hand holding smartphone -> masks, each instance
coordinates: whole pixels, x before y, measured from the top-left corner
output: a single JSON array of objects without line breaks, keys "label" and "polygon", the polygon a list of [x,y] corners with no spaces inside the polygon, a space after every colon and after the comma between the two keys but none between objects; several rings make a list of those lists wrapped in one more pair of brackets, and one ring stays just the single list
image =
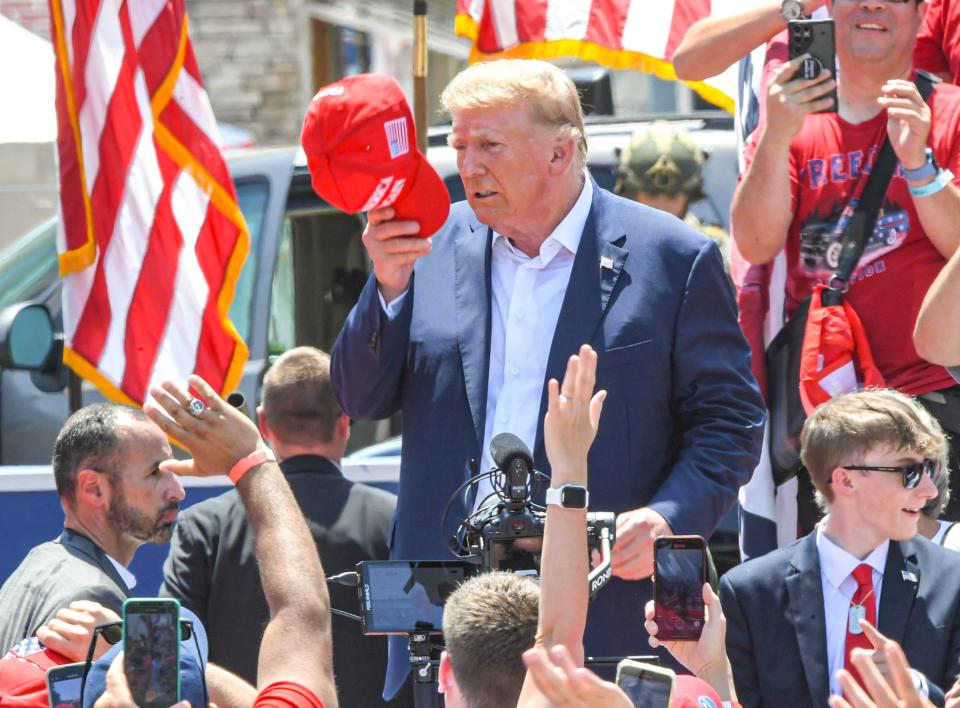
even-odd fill
[{"label": "hand holding smartphone", "polygon": [[84,662],[80,662],[52,667],[47,672],[45,677],[48,694],[48,703],[50,708],[82,708],[81,701],[81,685],[85,666]]},{"label": "hand holding smartphone", "polygon": [[175,599],[127,599],[123,607],[124,670],[131,695],[139,708],[168,708],[180,700],[180,605]]},{"label": "hand holding smartphone", "polygon": [[669,708],[676,676],[672,670],[651,664],[624,659],[617,665],[616,683],[625,692],[632,702],[635,708]]},{"label": "hand holding smartphone", "polygon": [[705,540],[699,536],[662,536],[654,539],[654,620],[657,625],[657,639],[662,641],[699,640],[705,621],[705,611],[702,590],[707,573]]},{"label": "hand holding smartphone", "polygon": [[[800,56],[808,55],[800,69],[793,78],[815,79],[825,70],[829,70],[833,78],[837,77],[835,43],[835,27],[833,19],[819,19],[817,20],[796,20],[788,22],[788,54],[791,61]],[[824,96],[833,98],[832,107],[817,112],[837,112],[837,102],[836,87]]]}]

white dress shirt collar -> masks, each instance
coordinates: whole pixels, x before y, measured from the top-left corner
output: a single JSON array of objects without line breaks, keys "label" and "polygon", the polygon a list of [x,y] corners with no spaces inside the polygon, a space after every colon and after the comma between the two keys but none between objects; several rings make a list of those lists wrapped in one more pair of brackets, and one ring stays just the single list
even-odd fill
[{"label": "white dress shirt collar", "polygon": [[841,584],[851,575],[854,569],[862,563],[870,565],[875,572],[883,576],[889,548],[889,540],[884,541],[862,560],[857,558],[832,540],[822,531],[823,522],[817,526],[816,531],[817,535],[816,539],[822,574],[834,588],[840,588]]},{"label": "white dress shirt collar", "polygon": [[[585,171],[584,176],[584,185],[576,202],[557,226],[540,247],[539,256],[544,265],[549,264],[559,251],[562,246],[575,256],[592,203],[593,189],[592,180]],[[498,242],[503,242],[511,254],[525,258],[530,258],[513,245],[508,238],[494,231],[493,238],[493,248],[497,247]]]},{"label": "white dress shirt collar", "polygon": [[109,554],[105,554],[117,571],[123,581],[126,585],[128,590],[133,590],[137,582],[135,575],[124,566],[111,556]]}]

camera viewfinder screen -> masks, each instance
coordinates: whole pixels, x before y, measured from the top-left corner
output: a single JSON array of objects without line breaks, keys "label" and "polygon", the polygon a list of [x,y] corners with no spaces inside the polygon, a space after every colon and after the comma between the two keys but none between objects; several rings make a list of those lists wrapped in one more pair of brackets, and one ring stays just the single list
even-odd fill
[{"label": "camera viewfinder screen", "polygon": [[80,700],[81,686],[81,676],[68,676],[60,679],[52,679],[50,682],[50,688],[49,705],[53,708],[81,708]]},{"label": "camera viewfinder screen", "polygon": [[154,612],[150,613],[128,612],[125,618],[124,668],[131,693],[138,706],[155,705],[171,706],[178,701],[179,664],[178,647],[178,614],[170,612]]},{"label": "camera viewfinder screen", "polygon": [[363,582],[365,629],[366,633],[408,633],[417,631],[440,632],[442,627],[443,606],[448,596],[466,579],[463,566],[391,561],[365,564]]},{"label": "camera viewfinder screen", "polygon": [[618,680],[618,684],[631,700],[635,708],[669,708],[671,689],[670,683],[658,677],[621,673]]},{"label": "camera viewfinder screen", "polygon": [[664,637],[668,636],[678,638],[699,638],[705,617],[702,595],[704,552],[703,548],[657,548],[655,578],[656,620],[659,629]]}]

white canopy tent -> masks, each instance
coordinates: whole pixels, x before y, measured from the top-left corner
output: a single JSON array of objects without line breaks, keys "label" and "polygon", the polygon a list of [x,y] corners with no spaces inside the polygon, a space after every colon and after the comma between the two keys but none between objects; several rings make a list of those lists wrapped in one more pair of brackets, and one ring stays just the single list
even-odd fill
[{"label": "white canopy tent", "polygon": [[32,33],[0,14],[0,134],[0,228],[0,249],[55,212],[57,207],[57,178],[55,156],[56,124],[55,101],[55,56],[50,42]]}]

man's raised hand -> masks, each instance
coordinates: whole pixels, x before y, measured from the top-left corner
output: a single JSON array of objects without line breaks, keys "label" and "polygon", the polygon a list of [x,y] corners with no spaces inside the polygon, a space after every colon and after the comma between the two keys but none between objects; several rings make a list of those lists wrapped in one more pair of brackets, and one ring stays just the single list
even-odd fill
[{"label": "man's raised hand", "polygon": [[595,437],[606,391],[594,392],[596,377],[597,353],[588,345],[584,344],[577,354],[569,357],[562,385],[552,378],[548,383],[548,407],[544,423],[544,442],[555,485],[568,483],[586,484],[586,466],[587,454]]},{"label": "man's raised hand", "polygon": [[254,423],[240,411],[227,403],[199,376],[190,376],[189,385],[200,394],[207,407],[197,415],[192,415],[188,409],[192,396],[176,383],[165,381],[159,386],[150,386],[150,393],[154,401],[145,403],[144,411],[166,434],[188,449],[192,456],[191,460],[167,460],[161,464],[161,469],[181,475],[210,476],[227,474],[236,462],[259,449],[267,449]]}]

